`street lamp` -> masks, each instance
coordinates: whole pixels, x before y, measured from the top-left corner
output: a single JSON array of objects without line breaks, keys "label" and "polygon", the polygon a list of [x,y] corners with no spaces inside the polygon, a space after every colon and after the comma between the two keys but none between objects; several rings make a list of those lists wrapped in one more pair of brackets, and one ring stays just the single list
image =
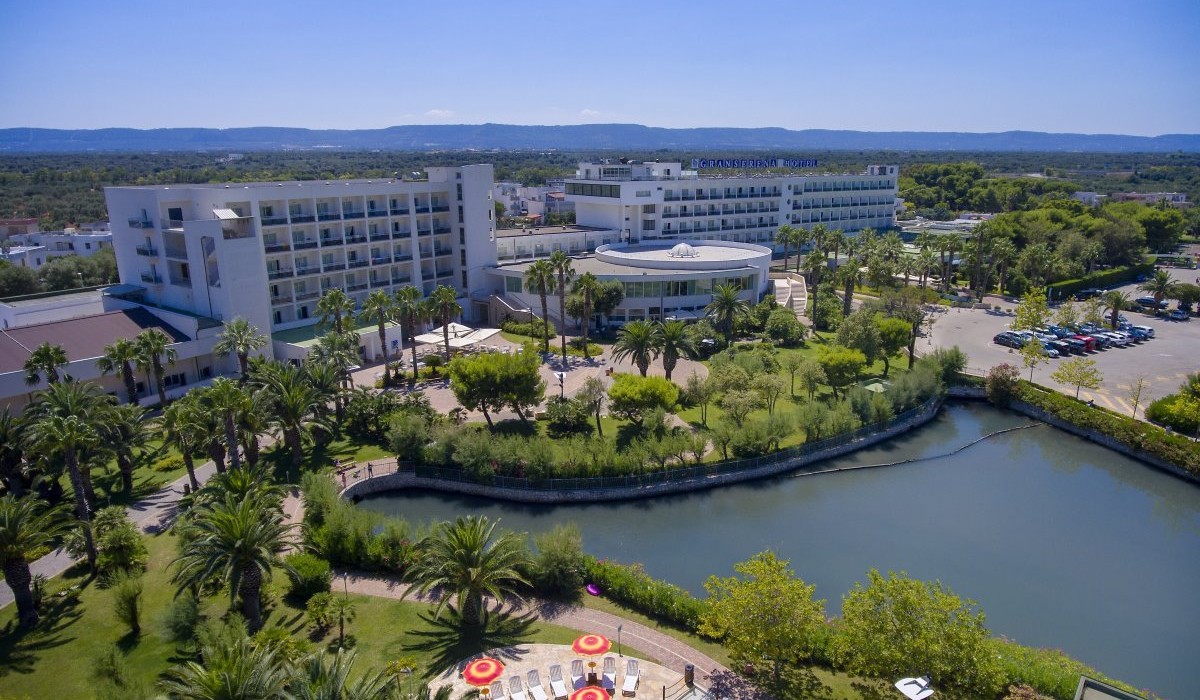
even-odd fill
[{"label": "street lamp", "polygon": [[617,630],[618,652],[619,656],[623,656],[622,652],[621,643],[621,637],[622,625],[618,623]]}]

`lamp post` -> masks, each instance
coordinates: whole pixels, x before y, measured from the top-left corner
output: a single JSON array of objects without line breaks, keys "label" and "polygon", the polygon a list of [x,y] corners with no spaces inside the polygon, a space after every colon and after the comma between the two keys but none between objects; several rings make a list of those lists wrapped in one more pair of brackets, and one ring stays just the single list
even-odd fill
[{"label": "lamp post", "polygon": [[618,624],[617,628],[617,632],[618,652],[619,656],[623,656],[622,652],[621,643],[621,637],[622,625]]}]

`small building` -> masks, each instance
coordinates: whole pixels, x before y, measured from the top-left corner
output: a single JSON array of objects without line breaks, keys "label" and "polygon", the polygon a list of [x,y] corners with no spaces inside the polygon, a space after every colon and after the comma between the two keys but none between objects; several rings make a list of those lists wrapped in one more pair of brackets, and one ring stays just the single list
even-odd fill
[{"label": "small building", "polygon": [[39,228],[38,218],[17,218],[15,219],[0,219],[0,240],[8,239],[9,237],[38,232]]},{"label": "small building", "polygon": [[1187,194],[1175,192],[1158,192],[1146,193],[1126,192],[1124,193],[1112,193],[1111,198],[1115,201],[1134,201],[1149,205],[1165,202],[1170,206],[1179,209],[1186,209],[1191,207],[1192,203],[1188,201]]}]

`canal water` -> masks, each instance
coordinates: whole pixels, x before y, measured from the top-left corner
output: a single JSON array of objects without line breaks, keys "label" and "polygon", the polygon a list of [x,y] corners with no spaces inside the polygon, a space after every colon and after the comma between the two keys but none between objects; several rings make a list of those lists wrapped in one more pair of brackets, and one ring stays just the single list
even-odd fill
[{"label": "canal water", "polygon": [[585,550],[599,557],[644,564],[647,572],[704,596],[703,581],[710,575],[732,576],[734,564],[768,548],[788,559],[797,575],[815,585],[830,614],[839,613],[841,597],[871,569],[904,571],[916,578],[941,581],[962,597],[977,600],[992,632],[1031,646],[1058,648],[1115,677],[1173,699],[1200,698],[1200,594],[1200,488],[1046,425],[1010,431],[984,440],[952,456],[938,457],[994,431],[1031,424],[1025,417],[982,404],[948,404],[933,422],[896,440],[829,462],[833,465],[873,464],[925,457],[935,458],[893,467],[809,476],[786,476],[695,493],[626,502],[587,505],[535,506],[429,492],[403,492],[367,498],[361,506],[423,523],[471,513],[501,519],[505,528],[537,534],[569,521],[582,529]]}]

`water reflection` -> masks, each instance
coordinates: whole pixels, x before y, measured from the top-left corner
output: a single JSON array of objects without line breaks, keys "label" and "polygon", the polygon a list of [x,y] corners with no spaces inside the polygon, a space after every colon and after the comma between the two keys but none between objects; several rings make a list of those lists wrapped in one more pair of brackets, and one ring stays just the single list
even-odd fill
[{"label": "water reflection", "polygon": [[[1115,676],[1173,697],[1200,697],[1200,668],[1191,658],[1200,645],[1200,604],[1192,589],[1200,574],[1200,488],[1045,425],[997,435],[954,455],[885,468],[812,476],[787,476],[708,491],[621,503],[549,506],[492,503],[482,499],[431,493],[402,493],[363,501],[363,507],[400,514],[418,522],[470,512],[503,518],[504,527],[537,533],[569,520],[581,525],[586,549],[600,557],[643,562],[648,572],[702,594],[702,582],[711,574],[730,575],[733,564],[769,547],[790,561],[836,613],[842,596],[870,568],[902,570],[920,578],[939,579],[964,596],[978,600],[993,630],[1027,644],[1059,647]],[[979,405],[953,405],[928,426],[881,445],[829,462],[833,466],[881,463],[941,455],[993,431],[1029,424],[1025,417]]]}]

